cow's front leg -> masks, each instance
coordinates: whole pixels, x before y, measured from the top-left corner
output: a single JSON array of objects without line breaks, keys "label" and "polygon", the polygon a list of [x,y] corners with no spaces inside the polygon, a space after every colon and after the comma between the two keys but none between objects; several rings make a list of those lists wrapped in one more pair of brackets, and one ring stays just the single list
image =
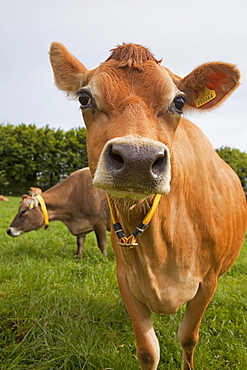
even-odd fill
[{"label": "cow's front leg", "polygon": [[156,370],[159,362],[160,353],[158,340],[155,333],[152,322],[151,317],[150,310],[143,304],[136,299],[133,295],[129,287],[129,285],[123,270],[117,266],[117,275],[119,287],[121,294],[127,310],[130,317],[133,328],[136,341],[137,349],[137,354],[140,365],[142,370]]},{"label": "cow's front leg", "polygon": [[96,235],[98,246],[102,253],[105,258],[107,259],[107,247],[106,232],[106,228],[104,224],[99,224],[94,226],[94,231]]},{"label": "cow's front leg", "polygon": [[199,337],[199,330],[200,326],[204,313],[214,294],[217,284],[217,279],[214,273],[210,273],[204,279],[200,285],[196,295],[187,305],[185,314],[181,324],[179,328],[178,335],[179,341],[183,349],[183,359],[182,370],[192,370],[194,367],[193,359],[194,355],[194,350],[197,344]]},{"label": "cow's front leg", "polygon": [[82,259],[82,255],[84,247],[85,237],[85,235],[81,235],[83,236],[78,236],[77,239],[77,257],[80,259]]}]

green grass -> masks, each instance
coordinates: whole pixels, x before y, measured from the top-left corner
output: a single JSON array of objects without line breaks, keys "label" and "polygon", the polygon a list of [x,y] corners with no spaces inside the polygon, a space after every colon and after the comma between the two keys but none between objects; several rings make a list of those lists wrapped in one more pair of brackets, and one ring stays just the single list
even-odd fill
[{"label": "green grass", "polygon": [[[9,202],[0,202],[0,365],[0,370],[22,370],[26,369],[49,370],[61,369],[66,370],[90,369],[138,370],[139,366],[135,355],[135,343],[130,322],[118,290],[115,274],[115,259],[109,242],[108,251],[109,260],[106,262],[98,249],[93,232],[87,236],[83,261],[78,261],[75,257],[76,249],[76,241],[63,224],[58,222],[51,223],[49,229],[30,232],[17,238],[7,237],[6,230],[17,210],[20,198],[11,197]],[[247,369],[247,277],[246,273],[247,257],[247,242],[244,247],[238,260],[229,272],[220,279],[216,294],[204,316],[195,357],[195,369],[200,370]],[[161,346],[161,358],[159,369],[174,370],[181,368],[181,350],[177,338],[177,330],[183,314],[183,307],[177,314],[161,317],[153,315],[154,324]]]}]

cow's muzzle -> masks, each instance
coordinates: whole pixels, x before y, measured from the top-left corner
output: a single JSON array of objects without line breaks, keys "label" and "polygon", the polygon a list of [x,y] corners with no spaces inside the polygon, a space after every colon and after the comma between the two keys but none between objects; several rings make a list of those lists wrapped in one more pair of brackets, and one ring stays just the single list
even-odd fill
[{"label": "cow's muzzle", "polygon": [[22,231],[17,229],[13,227],[9,227],[6,232],[8,232],[6,233],[10,236],[15,237],[19,236],[22,232]]},{"label": "cow's muzzle", "polygon": [[122,138],[116,138],[108,142],[105,146],[101,154],[95,174],[94,179],[94,185],[107,189],[109,192],[118,196],[143,197],[143,196],[157,193],[166,194],[170,191],[170,163],[169,150],[167,146],[160,142],[151,140],[147,138],[135,138],[130,136]]}]

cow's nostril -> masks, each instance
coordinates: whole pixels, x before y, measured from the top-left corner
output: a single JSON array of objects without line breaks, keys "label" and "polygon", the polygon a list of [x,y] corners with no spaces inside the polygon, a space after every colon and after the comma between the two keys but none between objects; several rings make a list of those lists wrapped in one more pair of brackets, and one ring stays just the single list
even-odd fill
[{"label": "cow's nostril", "polygon": [[7,232],[8,235],[11,235],[11,229],[8,229]]},{"label": "cow's nostril", "polygon": [[118,170],[122,169],[124,165],[124,160],[121,154],[120,154],[118,149],[112,145],[109,146],[108,152],[109,158],[112,163],[113,167]]},{"label": "cow's nostril", "polygon": [[163,154],[160,154],[153,163],[151,169],[151,171],[154,177],[156,177],[162,175],[165,169],[165,167],[167,163],[167,152],[165,151],[164,150]]},{"label": "cow's nostril", "polygon": [[112,151],[112,159],[120,164],[120,165],[124,163],[124,161],[120,154],[114,153]]}]

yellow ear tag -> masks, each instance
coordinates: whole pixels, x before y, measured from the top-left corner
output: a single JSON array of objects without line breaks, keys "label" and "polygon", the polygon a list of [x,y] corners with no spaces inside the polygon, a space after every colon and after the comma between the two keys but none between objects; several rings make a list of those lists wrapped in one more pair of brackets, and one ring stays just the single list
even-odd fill
[{"label": "yellow ear tag", "polygon": [[32,209],[34,207],[33,203],[30,203],[29,208]]},{"label": "yellow ear tag", "polygon": [[204,105],[215,98],[216,96],[216,92],[213,90],[211,90],[205,86],[204,91],[202,91],[200,92],[198,97],[195,102],[195,106],[198,108],[203,105]]}]

